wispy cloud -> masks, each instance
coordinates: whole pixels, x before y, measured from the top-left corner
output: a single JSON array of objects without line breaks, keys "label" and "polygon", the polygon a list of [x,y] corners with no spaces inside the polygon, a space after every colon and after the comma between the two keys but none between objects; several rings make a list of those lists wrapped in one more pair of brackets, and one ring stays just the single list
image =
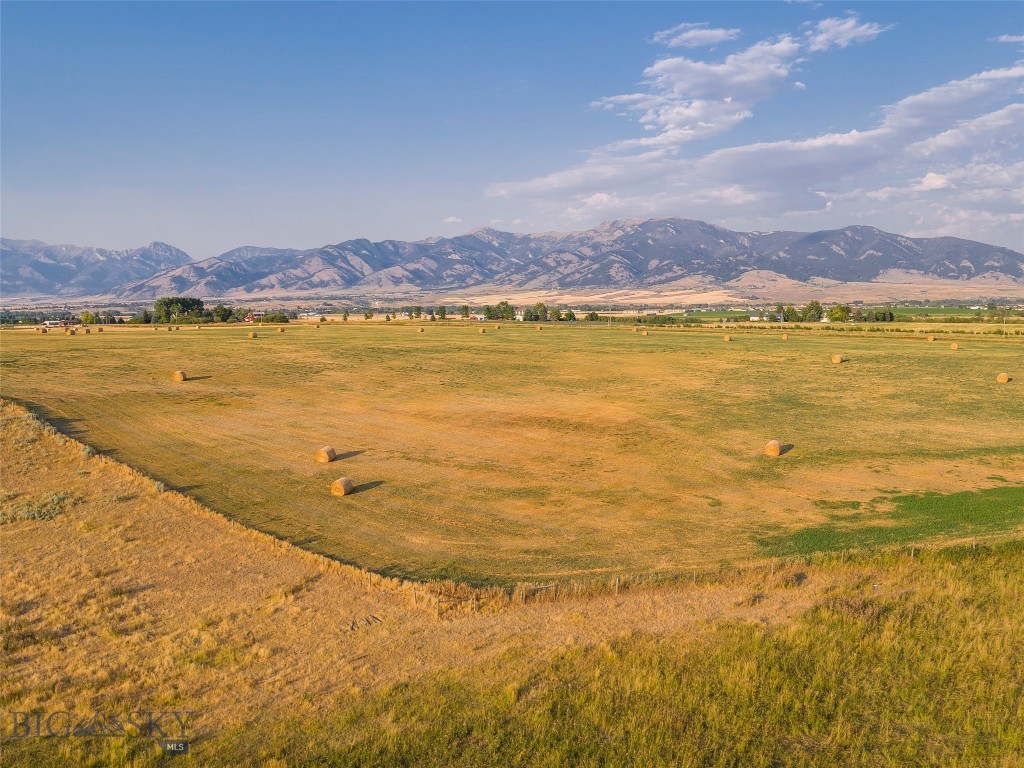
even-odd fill
[{"label": "wispy cloud", "polygon": [[809,51],[814,52],[824,51],[834,47],[844,48],[853,43],[867,42],[874,39],[880,34],[893,28],[891,25],[885,27],[875,23],[862,23],[856,14],[852,14],[844,18],[831,18],[820,21],[808,35],[807,46]]},{"label": "wispy cloud", "polygon": [[653,36],[653,41],[671,47],[696,47],[716,45],[720,43],[735,40],[741,33],[741,29],[712,28],[705,22],[698,23],[683,23],[669,29],[658,32]]},{"label": "wispy cloud", "polygon": [[[487,193],[528,202],[545,218],[575,222],[590,218],[680,214],[750,227],[761,220],[771,226],[782,217],[805,223],[824,216],[845,218],[843,223],[871,218],[880,224],[902,216],[924,233],[930,225],[938,235],[953,229],[980,237],[987,231],[1007,233],[1022,217],[1021,149],[1024,144],[1024,105],[1018,103],[1024,80],[1024,62],[984,71],[915,93],[880,109],[881,117],[872,128],[830,132],[810,137],[738,144],[700,153],[679,151],[685,144],[721,135],[753,115],[759,103],[797,85],[792,74],[828,51],[873,39],[889,28],[849,17],[821,21],[802,33],[765,39],[716,61],[674,56],[659,60],[645,70],[642,91],[600,99],[596,105],[637,121],[647,134],[590,150],[581,163],[530,180],[491,184]],[[679,27],[659,33],[665,39]]]},{"label": "wispy cloud", "polygon": [[444,218],[443,217],[442,222],[446,224],[455,224],[462,223],[463,219],[459,217],[455,216],[448,216]]}]

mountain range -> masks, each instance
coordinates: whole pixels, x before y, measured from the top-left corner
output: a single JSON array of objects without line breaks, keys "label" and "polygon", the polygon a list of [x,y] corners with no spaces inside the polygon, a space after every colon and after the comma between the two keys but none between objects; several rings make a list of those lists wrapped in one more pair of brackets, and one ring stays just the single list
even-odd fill
[{"label": "mountain range", "polygon": [[735,232],[694,219],[612,220],[590,230],[568,233],[515,234],[487,228],[450,238],[435,237],[415,242],[354,240],[303,250],[244,246],[196,263],[182,251],[160,242],[128,251],[45,244],[33,241],[3,239],[0,269],[3,295],[108,295],[125,300],[144,300],[166,295],[220,296],[350,291],[457,290],[481,286],[533,289],[659,287],[696,276],[720,284],[758,270],[805,282],[816,278],[846,282],[869,282],[895,270],[951,280],[962,280],[987,275],[1024,283],[1024,255],[1014,250],[951,237],[911,238],[862,225],[817,232]]}]

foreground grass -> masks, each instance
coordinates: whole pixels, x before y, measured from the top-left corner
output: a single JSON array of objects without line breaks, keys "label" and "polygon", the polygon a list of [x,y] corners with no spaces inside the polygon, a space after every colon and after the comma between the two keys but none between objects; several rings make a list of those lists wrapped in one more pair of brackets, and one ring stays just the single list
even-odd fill
[{"label": "foreground grass", "polygon": [[[17,504],[56,493],[77,499],[55,515],[18,517],[0,527],[4,566],[0,573],[0,749],[4,766],[372,766],[425,765],[1020,766],[1024,752],[1024,542],[1019,538],[984,544],[810,558],[773,569],[724,574],[722,583],[634,591],[437,620],[396,592],[377,592],[329,562],[257,536],[56,434],[19,409],[0,403],[4,500]],[[164,758],[151,738],[12,738],[11,712],[127,713],[137,709],[192,710],[189,757]],[[827,509],[834,517],[861,512],[852,502],[836,502]],[[351,631],[351,619],[372,614],[382,620]]]},{"label": "foreground grass", "polygon": [[[1024,764],[1024,585],[1024,542],[1014,541],[988,548],[955,547],[921,554],[913,563],[891,556],[835,567],[845,584],[826,595],[794,623],[775,626],[746,623],[709,624],[683,636],[640,632],[594,645],[570,647],[545,662],[511,651],[493,664],[428,675],[374,694],[350,693],[259,720],[193,745],[195,765],[281,766],[506,765],[854,766],[867,765],[1017,766]],[[79,742],[63,755],[85,765],[147,765],[158,761],[150,746]],[[45,743],[18,744],[11,765],[58,765]]]}]

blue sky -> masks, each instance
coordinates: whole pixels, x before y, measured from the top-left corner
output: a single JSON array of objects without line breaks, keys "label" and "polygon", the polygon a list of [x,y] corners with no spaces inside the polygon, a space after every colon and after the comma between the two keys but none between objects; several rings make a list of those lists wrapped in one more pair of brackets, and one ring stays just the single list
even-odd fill
[{"label": "blue sky", "polygon": [[357,237],[413,239],[462,233],[481,226],[527,232],[582,229],[608,219],[673,215],[706,220],[735,229],[825,229],[860,223],[919,236],[954,235],[1024,249],[1024,3],[639,3],[2,3],[0,134],[3,236],[121,248],[162,239],[201,259],[243,244],[307,248]]}]

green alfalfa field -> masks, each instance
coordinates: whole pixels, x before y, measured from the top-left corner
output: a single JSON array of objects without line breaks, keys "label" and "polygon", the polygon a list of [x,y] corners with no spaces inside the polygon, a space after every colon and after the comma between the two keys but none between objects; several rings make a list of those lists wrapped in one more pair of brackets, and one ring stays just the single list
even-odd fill
[{"label": "green alfalfa field", "polygon": [[[109,328],[86,335],[10,330],[1,333],[3,393],[94,448],[244,524],[318,553],[386,575],[415,579],[452,579],[476,585],[602,581],[639,574],[670,576],[812,552],[971,539],[1018,528],[1024,521],[1024,339],[981,334],[868,333],[809,330],[739,330],[685,329],[650,330],[568,323],[524,324],[426,323],[335,323],[257,329],[257,339],[241,326]],[[340,476],[352,478],[356,494],[332,497],[329,484]],[[314,452],[328,444],[340,454],[330,465],[314,463]],[[784,443],[784,456],[767,458],[762,449],[772,438]],[[175,370],[187,371],[187,382],[172,381]]]}]

